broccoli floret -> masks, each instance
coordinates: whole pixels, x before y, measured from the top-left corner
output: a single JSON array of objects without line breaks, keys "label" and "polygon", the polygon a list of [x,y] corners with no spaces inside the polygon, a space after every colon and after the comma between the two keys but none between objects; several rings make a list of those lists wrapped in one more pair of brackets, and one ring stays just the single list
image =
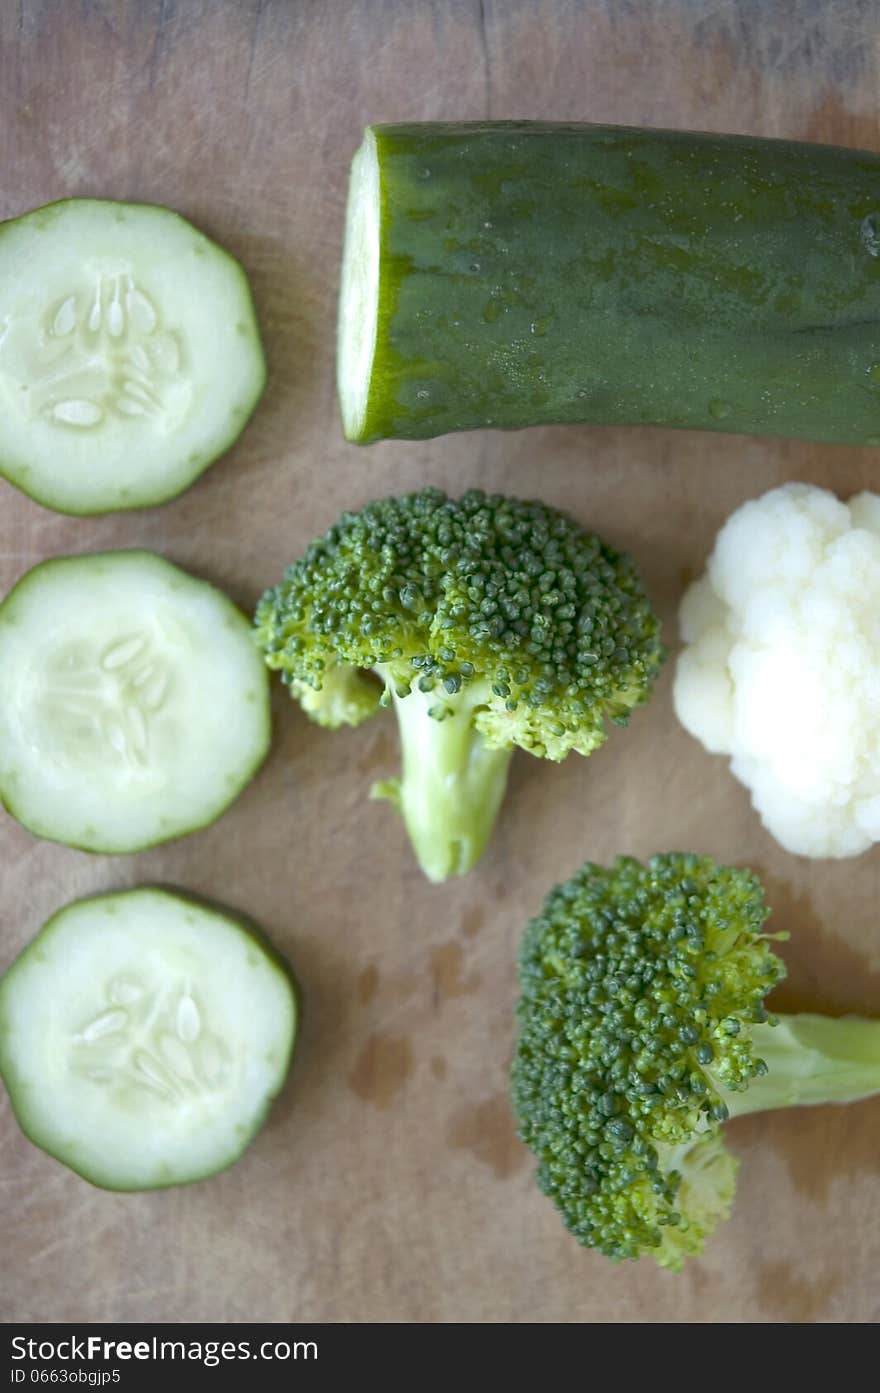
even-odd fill
[{"label": "broccoli floret", "polygon": [[469,491],[457,501],[430,487],[409,495],[382,499],[340,518],[259,602],[255,631],[269,667],[276,669],[309,715],[323,725],[357,724],[389,701],[397,710],[402,746],[402,777],[376,785],[374,795],[393,799],[403,817],[425,875],[436,882],[471,869],[485,849],[505,788],[512,748],[559,761],[573,749],[587,756],[604,741],[606,720],[625,725],[632,708],[646,700],[663,656],[658,625],[631,559],[546,505]]},{"label": "broccoli floret", "polygon": [[709,858],[673,853],[654,857],[647,865],[622,857],[609,869],[590,864],[552,892],[526,932],[520,958],[519,1030],[512,1070],[512,1096],[522,1138],[539,1159],[538,1184],[560,1209],[564,1222],[579,1242],[617,1260],[652,1255],[661,1266],[680,1269],[686,1257],[700,1253],[707,1238],[732,1207],[738,1161],[725,1148],[720,1126],[729,1116],[798,1104],[851,1101],[880,1091],[880,1022],[805,1015],[770,1017],[762,1003],[786,972],[763,929],[768,913],[760,883],[750,871],[720,866]]}]

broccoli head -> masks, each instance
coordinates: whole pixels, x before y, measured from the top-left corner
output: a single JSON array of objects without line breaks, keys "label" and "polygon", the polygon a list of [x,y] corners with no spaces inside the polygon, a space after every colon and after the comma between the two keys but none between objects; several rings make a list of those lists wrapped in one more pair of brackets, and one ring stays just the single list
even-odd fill
[{"label": "broccoli head", "polygon": [[325,727],[359,723],[389,701],[397,708],[402,744],[402,778],[378,785],[375,794],[391,798],[402,812],[419,861],[431,880],[469,871],[484,850],[505,790],[510,753],[517,746],[545,759],[562,760],[572,749],[588,756],[605,738],[607,721],[625,724],[633,707],[646,700],[662,659],[659,627],[632,561],[548,505],[470,491],[456,501],[434,488],[382,500],[342,516],[260,601],[255,618],[256,635],[269,667],[277,669],[308,715]]},{"label": "broccoli head", "polygon": [[512,1096],[522,1138],[539,1159],[538,1182],[579,1242],[617,1260],[652,1255],[660,1265],[678,1270],[731,1211],[738,1163],[725,1146],[720,1125],[731,1115],[797,1104],[850,1101],[880,1091],[880,1022],[832,1019],[814,1015],[768,1016],[763,998],[786,974],[763,928],[768,912],[760,883],[750,871],[720,866],[709,858],[675,853],[655,856],[647,865],[622,857],[609,870],[590,864],[548,896],[541,915],[527,927],[520,958],[519,1030],[512,1070]]}]

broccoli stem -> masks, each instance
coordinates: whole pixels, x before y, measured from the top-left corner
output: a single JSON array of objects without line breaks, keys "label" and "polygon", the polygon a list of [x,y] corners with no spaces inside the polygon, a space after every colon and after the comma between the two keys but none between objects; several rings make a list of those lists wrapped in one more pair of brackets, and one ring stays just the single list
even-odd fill
[{"label": "broccoli stem", "polygon": [[778,1025],[761,1024],[750,1028],[756,1052],[768,1066],[767,1073],[752,1080],[745,1092],[721,1090],[731,1116],[790,1106],[850,1102],[880,1093],[880,1021],[853,1018],[836,1018],[804,1013],[778,1016]]},{"label": "broccoli stem", "polygon": [[[415,686],[406,696],[399,696],[392,686],[392,698],[398,719],[402,752],[402,778],[375,785],[372,796],[390,798],[402,814],[414,850],[425,875],[434,883],[469,872],[481,857],[489,839],[504,795],[512,749],[490,749],[473,725],[473,710],[485,701],[478,683],[471,685],[451,698],[439,698],[436,692],[423,693]],[[446,712],[439,717],[428,712]]]}]

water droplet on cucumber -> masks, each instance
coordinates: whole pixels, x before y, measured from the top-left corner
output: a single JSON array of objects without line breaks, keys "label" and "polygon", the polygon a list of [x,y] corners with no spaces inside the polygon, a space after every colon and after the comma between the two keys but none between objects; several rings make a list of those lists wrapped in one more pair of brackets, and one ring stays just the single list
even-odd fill
[{"label": "water droplet on cucumber", "polygon": [[860,237],[863,244],[870,255],[876,259],[880,255],[880,230],[878,230],[878,219],[876,215],[869,214],[862,221],[860,228]]}]

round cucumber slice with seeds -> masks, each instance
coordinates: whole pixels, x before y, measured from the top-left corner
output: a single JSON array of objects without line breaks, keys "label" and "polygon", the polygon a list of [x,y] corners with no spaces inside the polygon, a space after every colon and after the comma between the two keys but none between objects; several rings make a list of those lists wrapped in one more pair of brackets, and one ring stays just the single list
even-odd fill
[{"label": "round cucumber slice with seeds", "polygon": [[88,514],[158,505],[182,492],[237,438],[260,397],[265,381],[265,364],[248,283],[240,264],[179,215],[162,207],[87,199],[74,199],[52,204],[0,225],[0,473],[42,505],[67,513]]},{"label": "round cucumber slice with seeds", "polygon": [[237,1160],[260,1127],[287,1074],[295,1038],[297,1007],[292,979],[281,959],[263,942],[258,930],[231,914],[166,891],[144,888],[80,901],[58,911],[0,980],[0,1069],[19,1125],[32,1142],[97,1186],[115,1190],[140,1190],[189,1183],[212,1175]]},{"label": "round cucumber slice with seeds", "polygon": [[185,834],[216,821],[252,777],[267,753],[271,735],[268,675],[251,639],[249,621],[222,592],[148,551],[129,551],[60,558],[42,563],[25,575],[0,605],[0,799],[14,817],[37,836],[94,852],[129,853]]}]

